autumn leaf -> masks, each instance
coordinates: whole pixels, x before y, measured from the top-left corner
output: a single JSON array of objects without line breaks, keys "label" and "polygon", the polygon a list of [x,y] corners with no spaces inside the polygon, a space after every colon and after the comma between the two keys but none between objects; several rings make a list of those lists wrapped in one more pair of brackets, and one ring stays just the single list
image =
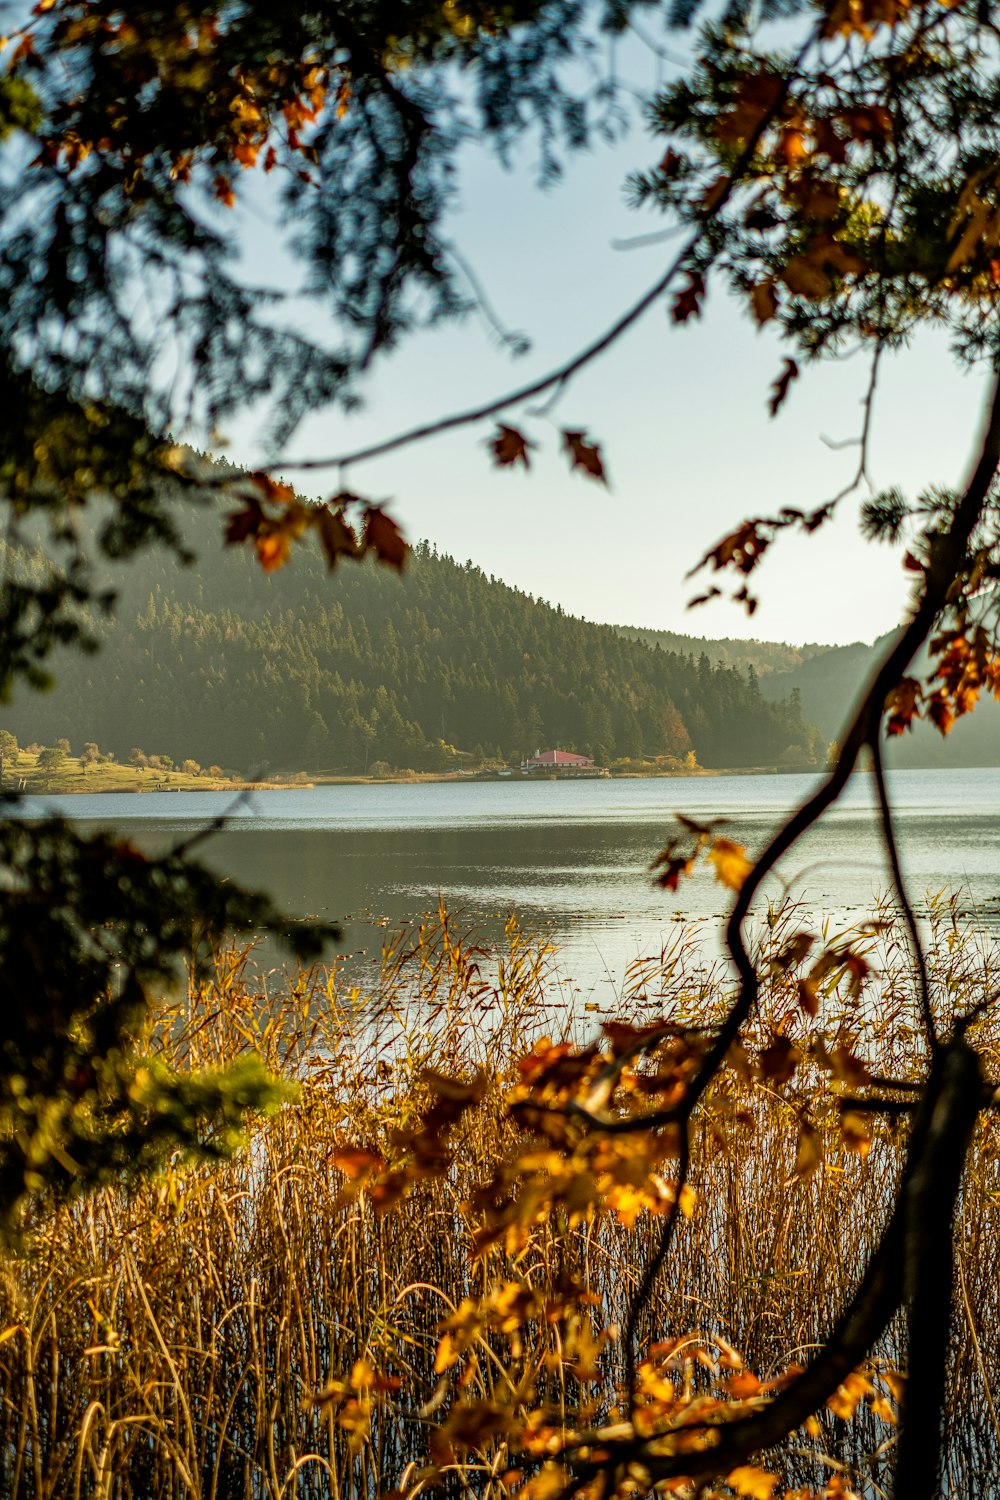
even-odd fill
[{"label": "autumn leaf", "polygon": [[694,859],[690,854],[675,855],[671,846],[661,852],[651,864],[650,869],[654,874],[655,882],[662,890],[677,891],[681,877],[689,874],[694,866]]},{"label": "autumn leaf", "polygon": [[922,688],[918,680],[905,675],[887,697],[885,706],[888,714],[886,733],[890,736],[899,736],[911,727],[914,718],[919,717]]},{"label": "autumn leaf", "polygon": [[858,1371],[854,1371],[846,1377],[826,1403],[828,1408],[838,1417],[844,1420],[849,1420],[862,1400],[875,1393],[874,1385]]},{"label": "autumn leaf", "polygon": [[782,1035],[776,1035],[770,1045],[759,1053],[758,1060],[762,1075],[767,1079],[779,1084],[787,1083],[794,1074],[800,1055],[788,1038]]},{"label": "autumn leaf", "polygon": [[513,467],[520,462],[526,470],[530,467],[529,450],[538,446],[524,437],[518,429],[499,423],[497,435],[491,443],[496,465],[500,467]]},{"label": "autumn leaf", "polygon": [[740,890],[747,876],[753,868],[753,862],[748,859],[742,846],[724,838],[717,838],[713,843],[707,855],[708,861],[714,866],[717,878],[722,884],[735,891]]},{"label": "autumn leaf", "polygon": [[377,1153],[367,1149],[358,1147],[342,1147],[330,1153],[330,1162],[350,1178],[355,1179],[373,1172],[382,1171],[387,1165],[383,1157]]},{"label": "autumn leaf", "polygon": [[408,546],[398,526],[379,506],[367,506],[364,517],[364,548],[374,552],[379,561],[399,571],[403,568],[408,552]]},{"label": "autumn leaf", "polygon": [[266,471],[254,471],[248,476],[250,481],[262,494],[266,500],[278,504],[286,505],[293,501],[295,497],[294,488],[289,484],[274,480]]},{"label": "autumn leaf", "polygon": [[771,1500],[778,1481],[777,1475],[754,1466],[742,1465],[731,1471],[725,1478],[725,1482],[741,1496],[748,1497],[748,1500]]},{"label": "autumn leaf", "polygon": [[871,1148],[872,1141],[868,1122],[864,1114],[855,1110],[844,1110],[841,1115],[839,1122],[842,1139],[846,1148],[862,1158],[867,1156]]},{"label": "autumn leaf", "polygon": [[783,369],[771,386],[771,395],[768,405],[769,412],[772,417],[776,416],[787,397],[791,383],[799,374],[799,367],[794,359],[786,357],[783,364]]},{"label": "autumn leaf", "polygon": [[258,532],[253,541],[262,569],[269,573],[280,569],[288,560],[291,550],[291,542],[287,533],[279,529]]},{"label": "autumn leaf", "polygon": [[241,510],[228,514],[223,538],[228,545],[237,544],[255,535],[263,519],[263,512],[259,503],[253,499],[249,499]]},{"label": "autumn leaf", "polygon": [[213,189],[215,198],[229,208],[234,206],[236,199],[235,191],[227,178],[222,174],[218,174],[213,180]]},{"label": "autumn leaf", "polygon": [[771,975],[784,973],[801,963],[808,954],[815,940],[815,935],[806,931],[799,931],[786,941],[771,962]]},{"label": "autumn leaf", "polygon": [[598,445],[586,442],[586,432],[563,430],[562,434],[565,450],[571,455],[571,469],[582,468],[587,475],[607,484],[606,474]]},{"label": "autumn leaf", "polygon": [[761,1380],[750,1371],[743,1370],[732,1373],[728,1376],[725,1383],[726,1393],[735,1400],[746,1400],[757,1396],[761,1390]]},{"label": "autumn leaf", "polygon": [[772,279],[753,286],[750,295],[751,305],[753,313],[758,325],[762,325],[776,316],[778,309],[778,300]]},{"label": "autumn leaf", "polygon": [[815,1170],[822,1160],[822,1138],[818,1129],[809,1120],[801,1120],[794,1170],[795,1177],[805,1177]]},{"label": "autumn leaf", "polygon": [[677,293],[671,308],[671,317],[675,323],[685,323],[692,317],[700,317],[702,301],[705,293],[705,284],[700,272],[690,272],[687,284]]},{"label": "autumn leaf", "polygon": [[348,524],[339,510],[332,510],[327,506],[322,506],[316,518],[315,523],[329,568],[333,569],[341,556],[356,556],[358,549],[358,539],[353,529]]}]

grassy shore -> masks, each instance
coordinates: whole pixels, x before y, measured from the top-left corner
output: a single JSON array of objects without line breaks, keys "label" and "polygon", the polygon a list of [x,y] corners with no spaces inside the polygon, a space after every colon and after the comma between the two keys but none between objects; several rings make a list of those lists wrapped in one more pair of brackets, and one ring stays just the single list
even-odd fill
[{"label": "grassy shore", "polygon": [[212,775],[206,772],[194,774],[177,769],[141,768],[109,761],[85,763],[77,756],[67,755],[57,767],[40,764],[43,752],[20,750],[16,755],[5,757],[3,790],[39,795],[89,794],[165,791],[235,791],[251,785],[263,789],[313,784],[304,777],[291,777],[286,780],[252,781],[229,775]]},{"label": "grassy shore", "polygon": [[[299,1085],[298,1098],[274,1118],[252,1122],[248,1150],[222,1167],[175,1163],[132,1195],[112,1188],[82,1203],[40,1209],[30,1229],[30,1253],[0,1267],[0,1460],[5,1495],[123,1500],[274,1500],[423,1495],[433,1473],[444,1494],[498,1500],[521,1494],[536,1462],[579,1422],[616,1420],[623,1368],[621,1338],[632,1294],[658,1238],[659,1221],[647,1211],[620,1217],[538,1211],[520,1236],[475,1249],[490,1218],[481,1185],[512,1152],[519,1128],[504,1106],[522,1057],[540,1037],[574,1034],[551,981],[551,955],[509,923],[504,950],[489,954],[445,926],[397,936],[364,991],[337,971],[313,970],[281,988],[237,955],[223,956],[216,976],[159,1018],[148,1045],[171,1065],[198,1069],[253,1056]],[[695,1386],[728,1340],[741,1350],[746,1388],[808,1358],[851,1293],[890,1209],[907,1133],[898,1121],[876,1122],[867,1153],[851,1152],[804,1070],[793,1081],[744,1081],[728,1068],[699,1117],[692,1140],[694,1204],[637,1326],[642,1347],[679,1338],[670,1380]],[[950,1493],[976,1495],[1000,1463],[1000,1437],[991,1382],[1000,1362],[998,1127],[986,1114],[973,1145],[956,1227],[959,1278],[944,1422]],[[847,982],[828,987],[813,1023],[794,1004],[794,979],[773,971],[752,1045],[783,1034],[803,1048],[812,1029],[896,1076],[915,1076],[924,1066],[904,948],[892,930],[871,939],[870,960],[881,968],[878,996],[861,1009]],[[849,1421],[831,1409],[766,1462],[801,1494],[880,1495],[889,1489],[893,1424],[888,1400],[861,1399]],[[397,1151],[444,1075],[468,1078],[478,1069],[484,1085],[478,1104],[462,1117],[450,1170],[419,1181],[405,1202],[382,1213],[375,1188],[357,1190],[359,1160]],[[619,1015],[705,1025],[727,996],[675,950],[631,970]],[[933,992],[948,1015],[996,987],[996,955],[945,917],[931,955]],[[463,1441],[435,1438],[474,1397],[499,1414],[518,1409],[538,1447],[509,1440],[502,1420]],[[904,1364],[903,1330],[894,1321],[875,1352],[882,1372]],[[989,1014],[974,1029],[976,1043],[994,1064],[1000,1056],[1000,1024]],[[820,1148],[810,1171],[797,1170],[805,1116]],[[485,1302],[505,1312],[479,1328],[469,1310]],[[787,942],[790,926],[777,922],[771,947]]]}]

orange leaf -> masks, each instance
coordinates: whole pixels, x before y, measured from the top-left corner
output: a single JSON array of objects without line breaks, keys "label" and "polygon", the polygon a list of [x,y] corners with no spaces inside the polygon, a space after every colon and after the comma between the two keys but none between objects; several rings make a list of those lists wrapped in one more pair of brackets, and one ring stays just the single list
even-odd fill
[{"label": "orange leaf", "polygon": [[294,489],[291,485],[275,480],[265,471],[254,471],[249,476],[250,481],[259,489],[266,499],[276,504],[287,504],[294,499]]},{"label": "orange leaf", "polygon": [[282,567],[290,557],[291,545],[288,535],[282,531],[269,531],[264,533],[259,532],[253,540],[261,566],[265,572],[272,572]]},{"label": "orange leaf", "polygon": [[332,1164],[340,1169],[349,1178],[357,1178],[369,1172],[383,1170],[386,1166],[385,1160],[378,1153],[359,1147],[343,1147],[332,1152],[329,1158]]},{"label": "orange leaf", "polygon": [[236,199],[234,190],[228,179],[221,173],[214,178],[213,187],[215,197],[227,207],[234,206]]}]

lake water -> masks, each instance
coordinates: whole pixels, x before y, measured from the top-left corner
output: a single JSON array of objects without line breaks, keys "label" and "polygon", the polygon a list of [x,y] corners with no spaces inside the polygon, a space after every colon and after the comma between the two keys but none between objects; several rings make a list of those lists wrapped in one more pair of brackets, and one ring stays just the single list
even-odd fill
[{"label": "lake water", "polygon": [[[658,951],[685,927],[708,956],[719,953],[718,927],[732,897],[706,867],[671,894],[654,888],[647,867],[674,832],[672,813],[729,819],[725,834],[755,853],[816,782],[810,775],[774,775],[621,780],[350,785],[251,793],[239,800],[221,792],[26,798],[19,806],[24,816],[53,810],[82,822],[115,827],[145,848],[160,849],[228,811],[227,826],[204,843],[201,856],[220,873],[266,889],[289,910],[342,922],[346,951],[378,951],[383,928],[437,909],[439,900],[488,937],[495,934],[511,911],[557,945],[562,970],[580,991],[608,996],[618,987],[629,962]],[[995,936],[1000,936],[1000,769],[894,772],[889,778],[904,864],[918,909],[939,892],[960,891],[962,907]],[[869,774],[855,777],[841,801],[783,863],[764,891],[775,902],[785,895],[840,925],[860,921],[888,886]]]}]

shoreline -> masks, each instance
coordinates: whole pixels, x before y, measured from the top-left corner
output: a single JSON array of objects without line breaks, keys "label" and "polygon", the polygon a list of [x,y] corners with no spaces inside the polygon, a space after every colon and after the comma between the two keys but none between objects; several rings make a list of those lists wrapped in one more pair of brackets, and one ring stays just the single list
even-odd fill
[{"label": "shoreline", "polygon": [[816,776],[822,767],[752,767],[613,772],[602,778],[566,776],[554,774],[501,776],[454,772],[412,772],[380,777],[357,775],[318,775],[305,779],[227,779],[177,776],[176,780],[160,781],[155,785],[138,785],[132,780],[108,778],[102,786],[81,784],[75,776],[69,786],[60,778],[54,778],[53,783],[0,790],[0,795],[18,797],[124,795],[172,795],[180,793],[275,791],[308,790],[323,786],[356,785],[416,785],[450,783],[464,785],[515,785],[602,780],[692,779],[764,775],[793,775]]}]

